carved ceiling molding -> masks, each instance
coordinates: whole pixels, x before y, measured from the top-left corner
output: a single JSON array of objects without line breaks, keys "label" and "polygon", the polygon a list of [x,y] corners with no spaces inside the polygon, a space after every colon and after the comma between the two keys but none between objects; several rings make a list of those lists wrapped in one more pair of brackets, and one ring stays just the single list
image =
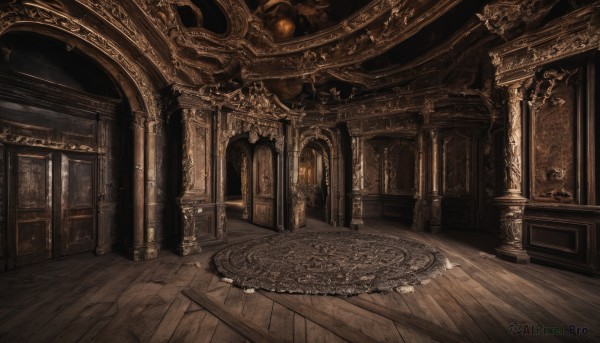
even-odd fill
[{"label": "carved ceiling molding", "polygon": [[[156,50],[163,55],[167,68],[162,72],[180,82],[191,84],[204,84],[214,82],[213,75],[226,74],[231,70],[236,63],[232,56],[231,51],[224,43],[224,37],[220,37],[203,29],[189,29],[184,27],[177,13],[176,6],[183,1],[177,0],[172,2],[167,0],[123,0],[120,5],[130,13],[136,13],[128,21],[136,24],[142,29],[141,34],[146,37],[137,41],[141,51],[147,54],[149,50]],[[229,26],[245,31],[247,19],[244,15],[241,4],[234,1],[226,2],[221,5],[226,9],[230,19],[237,24]],[[108,11],[99,11],[106,20],[111,21],[115,17],[113,13],[113,2],[89,0],[77,0],[81,2],[91,3],[96,8],[107,7]],[[233,30],[227,36],[236,37],[240,36],[244,33]],[[154,45],[144,45],[144,40]],[[117,17],[116,21],[122,20]]]},{"label": "carved ceiling molding", "polygon": [[489,31],[501,37],[507,41],[517,35],[524,30],[536,25],[540,20],[544,18],[560,0],[497,0],[492,3],[485,5],[481,13],[477,13],[477,16]]},{"label": "carved ceiling molding", "polygon": [[183,104],[190,103],[197,107],[208,109],[226,108],[234,112],[242,113],[253,118],[270,121],[285,120],[299,120],[306,114],[301,110],[294,110],[289,108],[279,100],[277,96],[269,91],[262,82],[249,84],[235,89],[229,92],[219,85],[205,86],[198,88],[194,88],[177,84],[172,85],[169,93],[166,98],[165,103],[167,108],[175,109],[174,104]]},{"label": "carved ceiling molding", "polygon": [[417,83],[422,86],[440,84],[445,70],[451,69],[452,64],[456,64],[459,57],[470,51],[476,51],[489,44],[491,39],[479,21],[475,19],[471,19],[459,30],[443,43],[427,52],[414,61],[381,70],[368,72],[358,65],[344,67],[327,71],[328,75],[342,81],[358,84],[370,90],[374,90],[401,84],[410,84]]},{"label": "carved ceiling molding", "polygon": [[327,30],[287,41],[285,42],[275,43],[270,33],[263,26],[260,19],[256,18],[249,27],[247,39],[252,44],[248,48],[256,55],[280,54],[281,48],[289,53],[299,52],[325,44],[335,42],[346,36],[357,32],[364,29],[378,20],[388,15],[388,20],[392,15],[397,16],[400,9],[405,8],[410,1],[402,0],[372,0],[370,3],[347,19]]},{"label": "carved ceiling molding", "polygon": [[600,49],[600,3],[597,2],[574,11],[569,14],[550,23],[541,29],[534,31],[492,50],[490,54],[492,62],[496,69],[496,82],[498,86],[504,86],[522,81],[533,77],[537,69],[550,63],[592,50]]},{"label": "carved ceiling molding", "polygon": [[[453,0],[427,1],[427,5],[413,7],[414,2],[408,1],[393,0],[389,1],[375,1],[380,7],[367,7],[353,16],[365,22],[355,28],[350,26],[352,19],[344,21],[336,26],[335,32],[340,32],[332,35],[329,31],[308,36],[297,43],[277,44],[271,47],[262,48],[240,42],[241,46],[245,52],[242,65],[242,76],[247,80],[257,80],[273,78],[284,78],[301,77],[328,69],[341,67],[358,63],[378,55],[411,36],[457,5],[461,0]],[[247,40],[253,41],[251,33]],[[370,22],[368,18],[379,18]],[[257,25],[251,25],[251,29],[256,29]],[[376,11],[371,14],[367,11]]]},{"label": "carved ceiling molding", "polygon": [[134,83],[143,100],[145,108],[151,118],[156,118],[159,114],[157,110],[158,106],[150,81],[147,77],[145,71],[138,65],[125,56],[113,41],[84,25],[80,23],[79,19],[71,17],[64,13],[56,12],[62,8],[35,1],[22,1],[0,7],[0,35],[13,29],[18,30],[21,25],[31,28],[31,23],[57,29],[84,42],[93,46],[100,51],[121,68]]},{"label": "carved ceiling molding", "polygon": [[100,1],[94,0],[76,0],[82,5],[87,8],[88,12],[94,13],[101,18],[119,32],[120,36],[119,40],[127,40],[131,46],[135,46],[139,52],[143,52],[143,57],[148,59],[150,63],[154,64],[156,70],[160,70],[163,82],[166,82],[166,75],[175,75],[176,70],[170,62],[170,56],[158,56],[166,50],[163,49],[156,49],[156,45],[149,41],[146,35],[138,30],[137,25],[123,6],[125,2]]}]

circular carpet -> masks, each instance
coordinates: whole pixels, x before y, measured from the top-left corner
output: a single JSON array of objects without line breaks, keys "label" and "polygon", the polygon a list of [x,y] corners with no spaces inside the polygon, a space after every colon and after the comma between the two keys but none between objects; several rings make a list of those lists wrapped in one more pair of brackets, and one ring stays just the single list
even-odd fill
[{"label": "circular carpet", "polygon": [[247,241],[229,246],[214,255],[213,260],[218,272],[238,286],[247,289],[263,289],[271,291],[293,293],[349,295],[353,294],[392,290],[398,287],[417,284],[436,275],[445,269],[446,260],[442,253],[431,246],[408,239],[348,231],[338,232],[314,232],[284,233]]}]

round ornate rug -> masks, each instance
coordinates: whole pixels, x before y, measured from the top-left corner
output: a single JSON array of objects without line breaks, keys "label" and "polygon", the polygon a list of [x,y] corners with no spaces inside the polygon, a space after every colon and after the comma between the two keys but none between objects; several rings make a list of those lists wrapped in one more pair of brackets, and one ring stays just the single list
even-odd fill
[{"label": "round ornate rug", "polygon": [[213,258],[217,271],[234,284],[245,289],[263,289],[276,292],[349,295],[379,291],[388,291],[404,286],[417,284],[434,277],[446,268],[446,259],[442,253],[431,246],[408,239],[348,231],[338,232],[314,232],[284,233],[247,241],[229,246],[215,254]]}]

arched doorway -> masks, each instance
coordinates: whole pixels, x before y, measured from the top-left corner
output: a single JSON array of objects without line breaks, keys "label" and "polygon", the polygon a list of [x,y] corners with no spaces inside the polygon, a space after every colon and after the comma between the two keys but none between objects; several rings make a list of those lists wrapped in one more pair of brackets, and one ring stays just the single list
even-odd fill
[{"label": "arched doorway", "polygon": [[132,240],[131,196],[132,192],[132,165],[125,162],[132,159],[130,120],[123,114],[132,112],[123,91],[109,74],[93,60],[77,49],[67,49],[64,42],[48,36],[23,32],[9,32],[0,37],[2,55],[0,59],[0,86],[5,90],[0,98],[0,212],[0,268],[11,268],[48,259],[90,251],[102,254],[121,249]]},{"label": "arched doorway", "polygon": [[299,183],[304,197],[306,209],[306,216],[325,222],[327,222],[330,215],[328,198],[330,193],[329,186],[329,164],[328,157],[323,146],[314,141],[306,145],[300,154],[299,169]]},{"label": "arched doorway", "polygon": [[307,224],[306,218],[334,226],[344,225],[344,187],[345,173],[344,156],[340,142],[341,133],[337,130],[311,130],[303,133],[298,145],[297,169],[294,171],[298,177],[294,187],[299,190],[295,193],[299,195],[292,198],[294,207],[293,228],[297,229]]},{"label": "arched doorway", "polygon": [[250,145],[245,138],[241,136],[232,139],[227,147],[226,154],[226,181],[225,183],[226,189],[225,193],[227,206],[227,216],[230,218],[238,218],[244,220],[251,220],[251,202],[252,198],[250,184],[251,186],[252,160],[252,150]]},{"label": "arched doorway", "polygon": [[279,178],[277,177],[278,157],[277,152],[272,141],[266,138],[257,138],[251,142],[248,133],[242,133],[230,139],[226,149],[225,164],[226,168],[224,184],[225,190],[225,198],[227,206],[227,215],[231,222],[239,219],[256,225],[274,230],[278,228],[277,221]]}]

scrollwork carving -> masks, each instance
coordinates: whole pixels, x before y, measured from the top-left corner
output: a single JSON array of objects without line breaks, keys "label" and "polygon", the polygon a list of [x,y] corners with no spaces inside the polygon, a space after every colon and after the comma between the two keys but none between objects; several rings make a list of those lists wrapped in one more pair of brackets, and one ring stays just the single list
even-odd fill
[{"label": "scrollwork carving", "polygon": [[484,6],[482,13],[477,13],[478,17],[488,30],[507,40],[515,35],[518,31],[534,25],[550,11],[559,1],[557,0],[530,0],[526,1],[514,0],[498,0]]},{"label": "scrollwork carving", "polygon": [[561,99],[553,98],[552,95],[555,87],[561,82],[568,83],[571,76],[577,73],[578,69],[571,70],[557,69],[548,69],[543,72],[541,79],[538,79],[531,93],[530,101],[528,103],[531,109],[535,111],[541,108],[549,98],[551,100],[553,105],[558,105],[565,102]]},{"label": "scrollwork carving", "polygon": [[194,108],[189,109],[182,109],[182,116],[183,139],[182,148],[182,192],[184,193],[194,188],[195,180],[195,174],[193,153],[192,122],[197,110]]}]

